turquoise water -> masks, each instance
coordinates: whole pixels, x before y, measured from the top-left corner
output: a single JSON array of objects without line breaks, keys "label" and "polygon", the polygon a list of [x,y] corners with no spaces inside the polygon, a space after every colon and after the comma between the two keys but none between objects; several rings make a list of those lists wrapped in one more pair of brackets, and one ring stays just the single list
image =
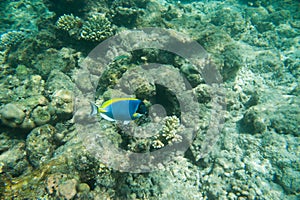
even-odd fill
[{"label": "turquoise water", "polygon": [[[108,0],[83,1],[67,0],[58,1],[42,0],[27,1],[23,0],[10,1],[4,0],[0,2],[0,193],[0,199],[202,199],[300,199],[300,145],[299,134],[300,111],[299,107],[300,43],[300,2],[295,0],[275,1],[257,1],[227,0],[223,1],[123,0],[112,1]],[[109,115],[100,109],[98,116],[90,116],[90,101],[103,108],[107,108],[117,98],[137,98],[143,102],[143,112],[125,101],[120,108],[112,106]],[[121,121],[112,117],[127,114],[133,120]]]}]

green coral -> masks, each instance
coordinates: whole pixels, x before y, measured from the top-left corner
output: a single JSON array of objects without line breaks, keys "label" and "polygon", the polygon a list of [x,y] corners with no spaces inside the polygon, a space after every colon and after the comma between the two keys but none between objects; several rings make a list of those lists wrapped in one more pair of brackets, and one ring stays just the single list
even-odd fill
[{"label": "green coral", "polygon": [[101,14],[95,14],[91,15],[88,19],[83,25],[80,36],[82,39],[92,41],[102,41],[112,35],[114,30],[111,23],[106,17],[105,15],[100,13]]},{"label": "green coral", "polygon": [[67,31],[71,37],[77,35],[79,30],[82,25],[82,20],[78,17],[71,14],[70,15],[64,14],[63,16],[59,17],[58,21],[56,23],[56,27],[61,30]]},{"label": "green coral", "polygon": [[151,146],[154,148],[160,148],[166,145],[166,144],[171,145],[178,142],[182,141],[182,137],[179,133],[183,130],[183,126],[180,124],[180,120],[175,116],[168,116],[163,119],[163,125],[160,131],[159,130],[159,134],[154,136],[155,140],[153,142],[152,140]]},{"label": "green coral", "polygon": [[183,125],[181,125],[179,118],[175,116],[167,116],[161,120],[161,127],[157,132],[157,134],[149,138],[132,138],[128,145],[128,147],[131,151],[140,152],[150,151],[155,149],[159,149],[167,145],[171,145],[182,141],[182,137],[180,134],[181,131],[183,131]]},{"label": "green coral", "polygon": [[78,17],[73,15],[73,14],[68,15],[64,14],[64,15],[60,17],[56,23],[56,27],[61,30],[66,31],[68,32],[70,36],[77,38],[75,39],[79,39],[96,42],[102,41],[114,34],[114,29],[111,23],[103,13],[94,13],[89,16],[85,21]]},{"label": "green coral", "polygon": [[32,166],[36,167],[36,168],[41,166],[45,161],[49,160],[52,156],[56,147],[56,144],[54,140],[54,137],[56,130],[54,127],[48,124],[44,124],[46,125],[40,126],[32,130],[27,137],[26,142],[26,155],[28,155],[28,158]]},{"label": "green coral", "polygon": [[5,48],[9,48],[17,44],[23,40],[25,36],[24,32],[20,31],[9,31],[9,32],[2,34],[0,38],[0,48],[4,47]]}]

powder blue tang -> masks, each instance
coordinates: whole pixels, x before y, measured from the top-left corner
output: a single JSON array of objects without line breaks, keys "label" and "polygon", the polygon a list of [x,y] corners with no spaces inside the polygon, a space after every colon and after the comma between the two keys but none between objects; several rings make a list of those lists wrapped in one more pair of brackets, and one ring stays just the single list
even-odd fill
[{"label": "powder blue tang", "polygon": [[91,101],[91,109],[92,109],[91,113],[92,117],[94,115],[100,114],[101,117],[109,121],[123,121],[125,125],[126,124],[133,120],[137,119],[146,114],[146,109],[145,105],[141,100],[134,98],[115,98],[105,102],[99,107],[93,103]]}]

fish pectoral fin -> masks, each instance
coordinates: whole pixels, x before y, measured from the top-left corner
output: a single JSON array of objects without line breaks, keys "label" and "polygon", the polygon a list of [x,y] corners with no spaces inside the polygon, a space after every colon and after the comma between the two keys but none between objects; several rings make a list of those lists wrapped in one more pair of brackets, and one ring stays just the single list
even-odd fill
[{"label": "fish pectoral fin", "polygon": [[115,120],[102,113],[100,113],[100,116],[106,120],[109,121],[113,122],[111,121],[115,121]]}]

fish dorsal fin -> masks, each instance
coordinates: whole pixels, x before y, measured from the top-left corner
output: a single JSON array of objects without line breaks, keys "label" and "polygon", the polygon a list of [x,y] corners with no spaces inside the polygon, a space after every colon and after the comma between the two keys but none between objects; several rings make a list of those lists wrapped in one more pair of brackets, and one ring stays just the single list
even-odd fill
[{"label": "fish dorsal fin", "polygon": [[123,98],[115,98],[104,102],[101,106],[102,109],[104,109],[108,106],[116,102],[126,100],[138,100],[138,99],[130,97],[127,97]]}]

